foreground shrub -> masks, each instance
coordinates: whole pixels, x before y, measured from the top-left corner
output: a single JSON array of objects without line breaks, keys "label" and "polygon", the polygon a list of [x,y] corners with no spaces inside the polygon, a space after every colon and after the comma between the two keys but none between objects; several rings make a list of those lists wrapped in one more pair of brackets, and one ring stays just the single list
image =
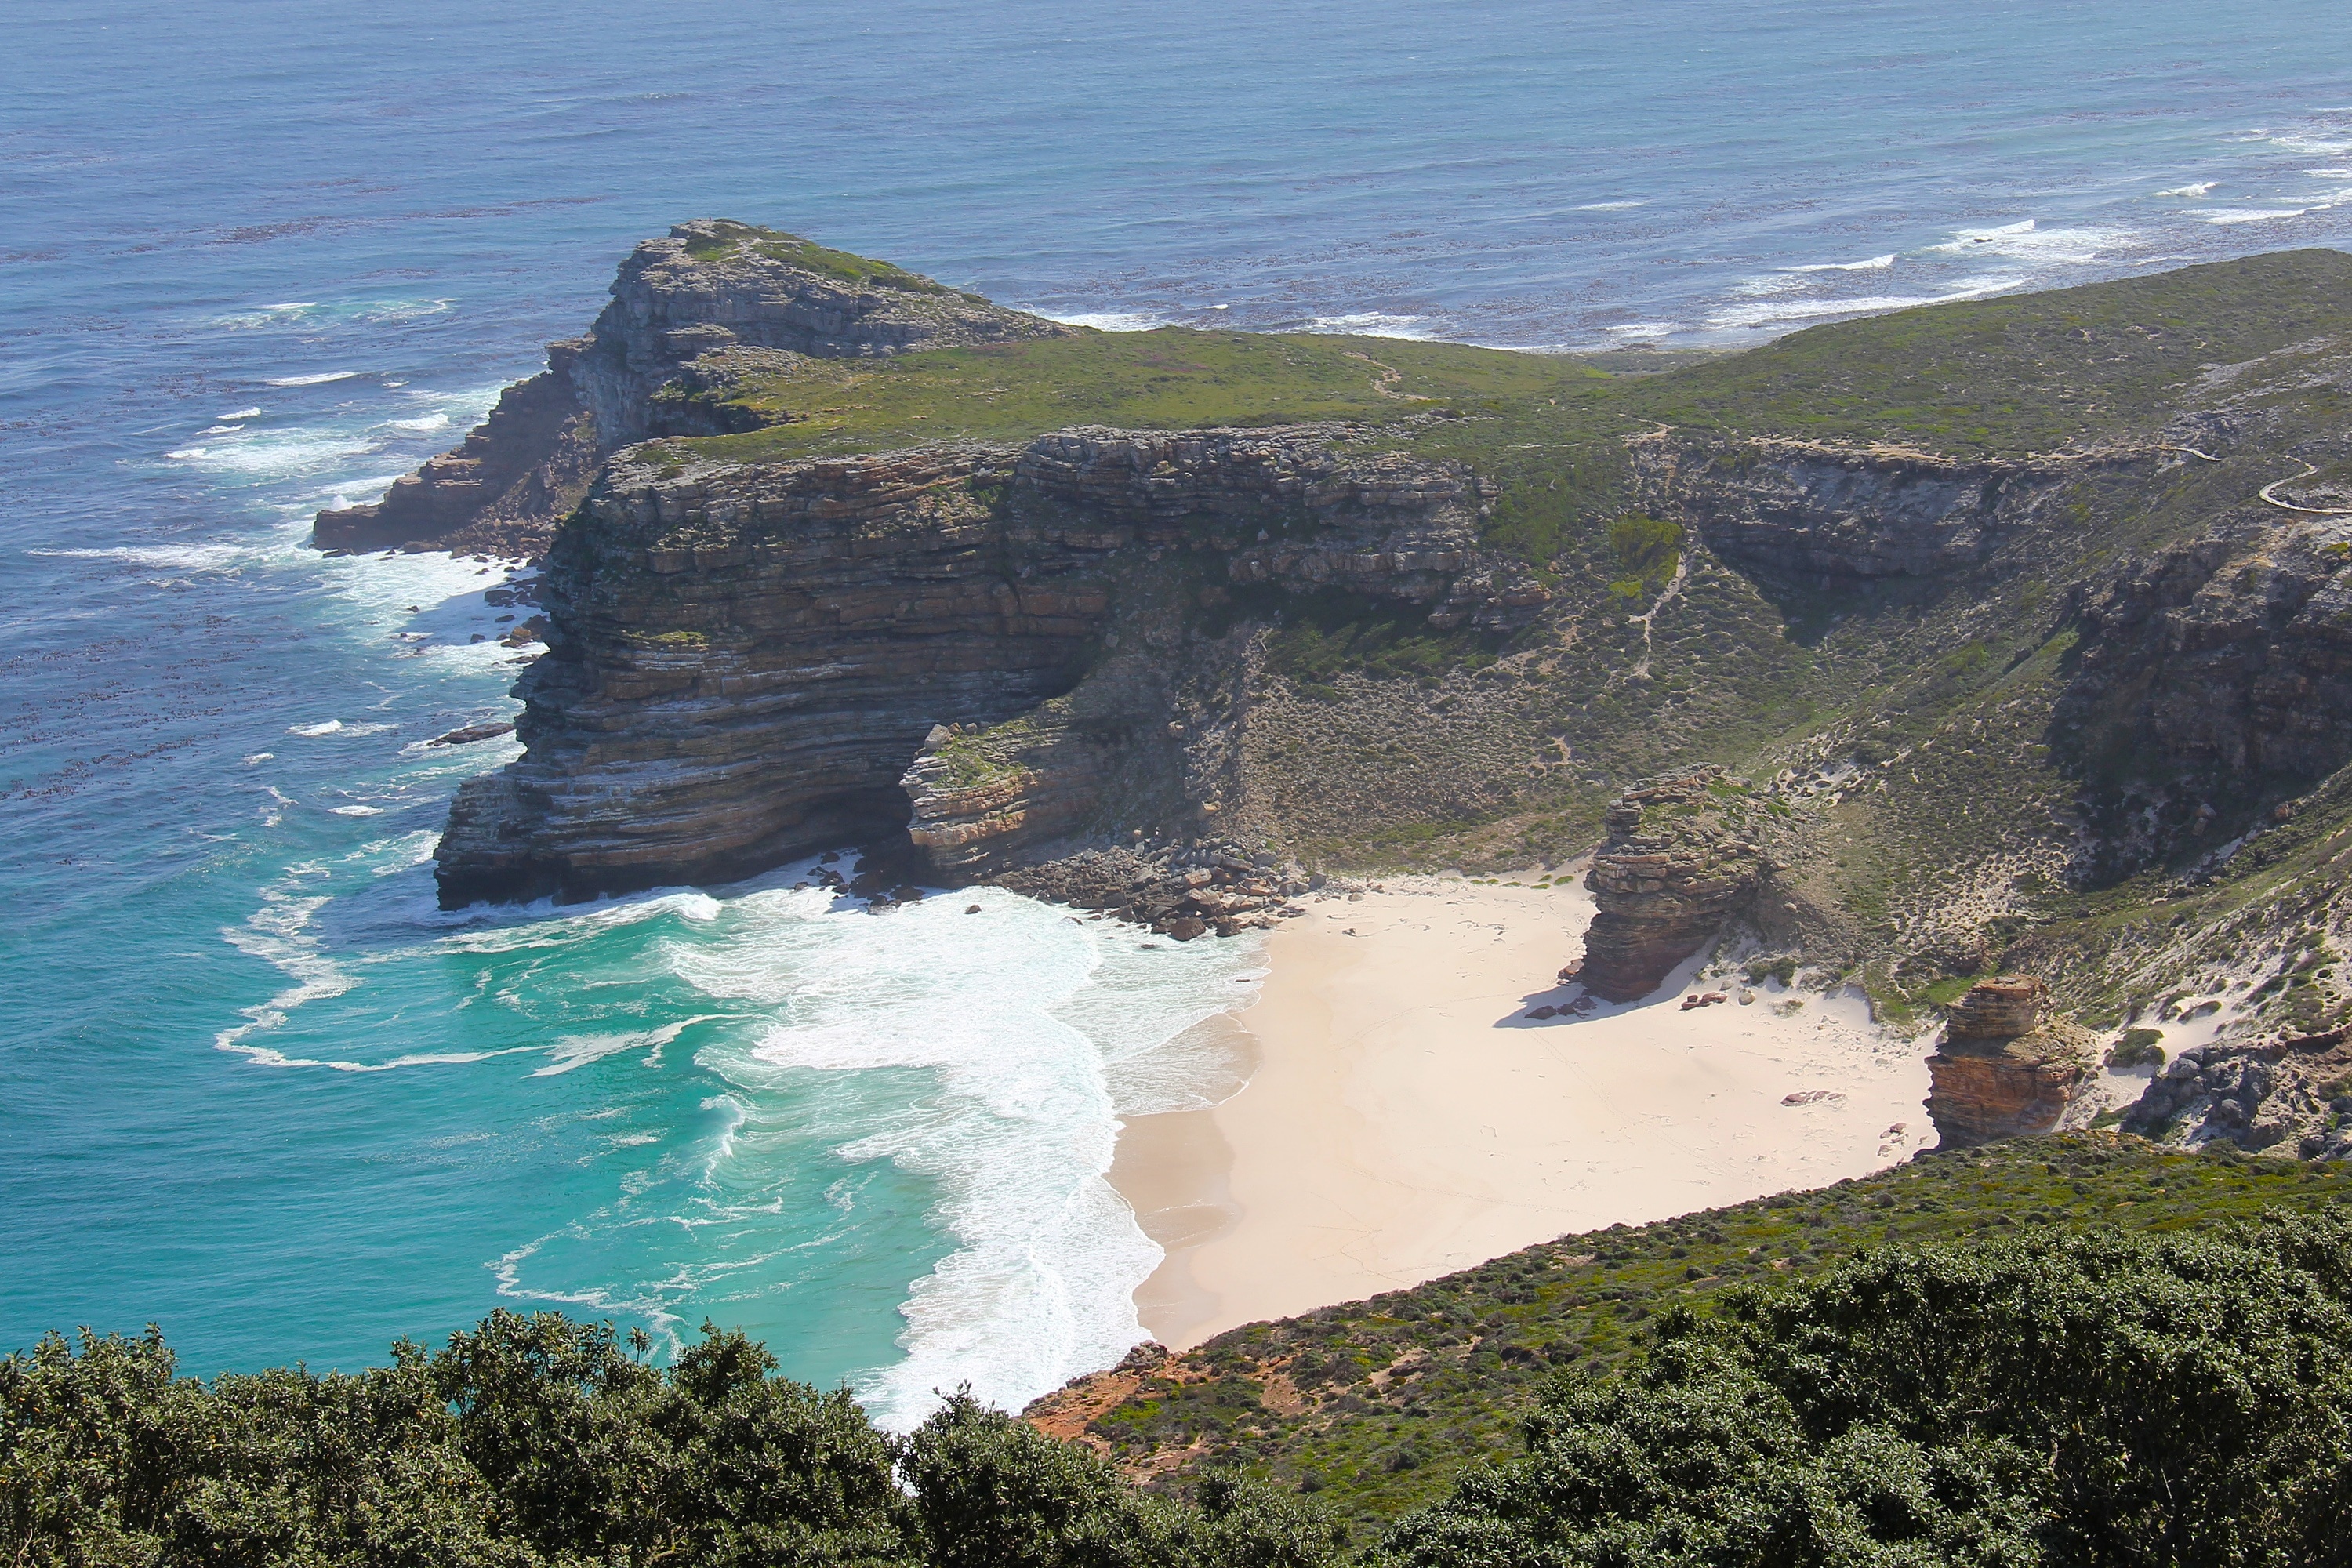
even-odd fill
[{"label": "foreground shrub", "polygon": [[1679,1310],[1660,1317],[1650,1352],[1628,1377],[1561,1382],[1528,1425],[1527,1458],[1465,1476],[1446,1500],[1393,1527],[1372,1555],[1392,1568],[1617,1563],[1748,1564],[2315,1564],[2346,1562],[2352,1542],[2352,1232],[2343,1219],[2294,1216],[2227,1235],[2162,1240],[2055,1237],[1867,1255],[1798,1289],[1732,1292],[1714,1321]]}]

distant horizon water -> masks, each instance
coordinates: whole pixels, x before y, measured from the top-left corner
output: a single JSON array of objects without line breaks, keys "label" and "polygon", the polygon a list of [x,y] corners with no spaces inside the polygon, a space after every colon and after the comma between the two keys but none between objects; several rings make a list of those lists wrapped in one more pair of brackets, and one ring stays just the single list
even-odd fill
[{"label": "distant horizon water", "polygon": [[509,712],[516,660],[490,567],[442,556],[324,560],[304,543],[315,511],[366,499],[464,434],[554,340],[584,331],[629,247],[696,216],[769,223],[1067,321],[1432,336],[1518,348],[1736,347],[1857,312],[2087,281],[2259,251],[2352,241],[2352,36],[2333,5],[2285,4],[2229,16],[2190,4],[1330,5],[1149,11],[1018,0],[979,14],[944,3],[411,7],[341,17],[278,0],[203,8],[30,0],[0,61],[0,671],[5,671],[7,1042],[0,1058],[0,1209],[12,1222],[0,1353],[53,1329],[164,1327],[188,1370],[379,1363],[395,1335],[440,1336],[498,1306],[557,1306],[678,1337],[708,1317],[765,1337],[794,1376],[849,1384],[899,1426],[959,1381],[1012,1405],[1112,1360],[1141,1333],[1129,1294],[1160,1256],[1104,1179],[1119,1118],[1212,1099],[1235,1070],[1197,1023],[1252,994],[1264,958],[1254,940],[1173,946],[990,889],[975,920],[932,903],[867,916],[778,873],[733,887],[452,915],[434,908],[428,858],[452,790],[514,746],[426,747],[435,734]]}]

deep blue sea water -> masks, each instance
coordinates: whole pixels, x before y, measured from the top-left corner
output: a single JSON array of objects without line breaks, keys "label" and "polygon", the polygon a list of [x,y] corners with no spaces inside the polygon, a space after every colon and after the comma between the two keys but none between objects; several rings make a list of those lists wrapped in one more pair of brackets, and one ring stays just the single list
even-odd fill
[{"label": "deep blue sea water", "polygon": [[1119,1114],[1200,1102],[1231,1068],[1188,1027],[1248,991],[1260,955],[1245,943],[1159,946],[999,894],[869,917],[776,879],[577,908],[450,917],[434,911],[426,859],[450,790],[507,751],[419,742],[512,707],[489,567],[436,557],[325,562],[302,544],[313,510],[365,496],[461,434],[551,338],[581,331],[629,244],[693,215],[770,222],[1069,319],[1378,331],[1527,346],[1746,342],[1840,314],[2352,237],[2352,31],[2338,5],[1832,3],[1114,5],[701,0],[662,6],[415,4],[355,15],[261,0],[207,7],[16,0],[0,57],[0,1350],[55,1327],[163,1325],[192,1369],[373,1362],[395,1334],[439,1335],[499,1304],[558,1304],[674,1333],[709,1317],[761,1333],[797,1375],[853,1383],[898,1422],[957,1380],[1010,1404],[1114,1356],[1139,1332],[1126,1295],[1158,1256],[1101,1178]]}]

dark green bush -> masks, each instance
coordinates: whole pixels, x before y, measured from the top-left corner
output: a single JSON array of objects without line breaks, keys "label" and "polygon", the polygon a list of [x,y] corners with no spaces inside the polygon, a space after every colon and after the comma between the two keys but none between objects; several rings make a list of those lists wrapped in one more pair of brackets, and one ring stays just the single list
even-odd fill
[{"label": "dark green bush", "polygon": [[1662,1315],[1643,1363],[1619,1381],[1564,1378],[1528,1424],[1526,1459],[1467,1474],[1446,1500],[1398,1524],[1375,1549],[1374,1562],[1401,1568],[1469,1568],[1469,1564],[2070,1564],[2091,1565],[2315,1564],[2345,1561],[2352,1531],[2352,1225],[2297,1215],[2219,1237],[2050,1237],[1867,1255],[1795,1289],[1727,1292],[1721,1319],[1675,1308]]}]

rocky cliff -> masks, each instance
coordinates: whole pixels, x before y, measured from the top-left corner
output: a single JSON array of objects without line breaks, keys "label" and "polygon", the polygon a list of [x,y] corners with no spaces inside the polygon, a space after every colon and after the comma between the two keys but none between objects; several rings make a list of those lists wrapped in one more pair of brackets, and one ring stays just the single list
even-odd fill
[{"label": "rocky cliff", "polygon": [[2084,637],[2077,671],[2057,711],[2055,728],[2096,787],[2087,800],[2093,830],[2074,868],[2079,880],[2108,882],[2185,845],[2210,847],[2243,830],[2258,815],[2352,760],[2352,518],[2264,516],[2256,509],[2191,540],[2138,559],[2077,589],[2074,607]]},{"label": "rocky cliff", "polygon": [[1627,443],[1638,492],[1650,509],[1696,531],[1720,557],[1785,577],[1808,577],[1825,584],[1898,577],[1927,577],[1977,568],[2038,521],[2036,515],[2060,483],[2086,473],[2152,466],[2153,453],[2126,447],[2032,458],[1964,459],[1885,443],[1841,444],[1793,439],[1696,440],[1663,432]]},{"label": "rocky cliff", "polygon": [[[523,759],[461,791],[436,858],[445,900],[561,895],[741,875],[852,837],[903,832],[914,793],[917,843],[952,875],[1003,868],[1082,827],[1128,832],[1219,805],[1166,758],[1171,683],[1215,641],[1164,602],[1341,585],[1412,604],[1431,618],[1502,625],[1543,601],[1539,585],[1491,562],[1476,544],[1477,481],[1458,468],[1336,452],[1347,426],[1163,435],[1085,430],[1043,437],[1024,447],[932,447],[839,460],[680,467],[625,452],[610,463],[550,551],[543,588],[551,650],[521,680]],[[1023,717],[1099,666],[1103,678],[1051,710]],[[984,739],[963,731],[1018,719],[1018,731]],[[1123,656],[1112,619],[1135,616]]]},{"label": "rocky cliff", "polygon": [[963,294],[901,268],[817,246],[789,234],[722,220],[695,220],[640,244],[620,268],[610,299],[585,338],[549,345],[547,370],[511,387],[458,449],[395,481],[382,502],[319,514],[314,537],[321,549],[453,548],[534,554],[546,547],[555,525],[581,499],[601,458],[620,447],[656,435],[707,435],[741,426],[741,417],[713,416],[706,394],[781,357],[875,358],[927,347],[1028,340],[1068,334],[1073,329]]},{"label": "rocky cliff", "polygon": [[1978,982],[1951,1009],[1940,1049],[1929,1058],[1931,1090],[1927,1105],[1941,1136],[1941,1148],[1957,1148],[2056,1128],[2095,1065],[2095,1036],[2051,1014],[2048,986],[2036,978],[2010,975]]}]

